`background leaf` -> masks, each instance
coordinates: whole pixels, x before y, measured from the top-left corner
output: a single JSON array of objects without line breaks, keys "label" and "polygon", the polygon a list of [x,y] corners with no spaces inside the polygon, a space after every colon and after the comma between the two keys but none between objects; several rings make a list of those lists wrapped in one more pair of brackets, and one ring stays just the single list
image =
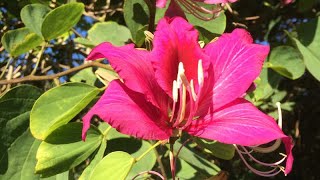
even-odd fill
[{"label": "background leaf", "polygon": [[284,76],[293,80],[297,79],[303,75],[305,71],[305,66],[303,62],[302,58],[299,52],[299,51],[292,47],[288,46],[278,46],[272,50],[269,57],[268,66],[283,76]]},{"label": "background leaf", "polygon": [[42,37],[41,29],[42,23],[43,22],[46,15],[50,10],[51,9],[47,6],[40,4],[32,4],[24,6],[20,13],[21,17],[22,20],[26,27],[30,29],[29,30],[35,33],[39,36]]},{"label": "background leaf", "polygon": [[79,21],[84,9],[84,5],[81,3],[70,3],[63,5],[51,11],[46,15],[44,20],[43,21],[41,29],[41,33],[46,40],[50,40],[56,38],[61,35],[68,31],[70,29]]},{"label": "background leaf", "polygon": [[18,56],[29,51],[30,50],[40,45],[43,41],[40,36],[30,31],[28,28],[24,27],[25,28],[14,29],[16,30],[11,30],[5,33],[1,39],[1,42],[6,50],[10,53],[11,56]]},{"label": "background leaf", "polygon": [[68,83],[61,86],[56,87],[44,93],[36,102],[31,111],[30,118],[30,126],[32,134],[38,139],[44,140],[51,132],[70,121],[74,117],[94,99],[100,91],[98,88],[82,83]]},{"label": "background leaf", "polygon": [[36,156],[37,159],[36,170],[37,173],[42,174],[43,177],[47,177],[53,175],[66,171],[74,167],[82,162],[87,158],[98,148],[102,141],[103,137],[100,131],[94,128],[89,129],[87,133],[87,137],[85,143],[81,137],[82,127],[82,123],[70,123],[60,127],[54,131],[41,143]]},{"label": "background leaf", "polygon": [[94,169],[92,174],[90,178],[90,180],[112,180],[116,179],[120,180],[124,180],[127,176],[133,165],[135,160],[132,156],[125,152],[120,151],[116,151],[109,154],[100,161]]},{"label": "background leaf", "polygon": [[88,31],[88,41],[86,41],[87,39],[81,39],[79,43],[84,42],[84,45],[86,45],[90,47],[93,47],[103,42],[109,42],[113,44],[114,45],[119,46],[124,45],[130,38],[131,40],[131,35],[130,30],[126,27],[118,24],[118,23],[111,21],[107,21],[109,22],[101,22],[94,24],[94,26]]}]

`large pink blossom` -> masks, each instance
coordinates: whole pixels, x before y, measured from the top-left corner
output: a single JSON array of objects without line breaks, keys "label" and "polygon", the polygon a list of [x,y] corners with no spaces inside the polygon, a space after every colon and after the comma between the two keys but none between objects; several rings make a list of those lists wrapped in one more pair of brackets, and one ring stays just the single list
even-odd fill
[{"label": "large pink blossom", "polygon": [[243,98],[243,95],[260,73],[264,61],[269,51],[269,47],[255,44],[248,32],[242,29],[237,29],[230,33],[225,33],[217,40],[210,43],[201,49],[198,43],[198,32],[183,18],[177,17],[172,19],[166,18],[159,21],[154,38],[152,52],[134,48],[133,44],[120,47],[113,46],[109,43],[103,43],[94,48],[88,57],[89,61],[105,57],[122,79],[112,81],[100,99],[83,118],[84,123],[83,130],[83,139],[90,125],[91,118],[96,115],[122,133],[139,138],[153,140],[163,140],[179,136],[183,131],[197,137],[215,140],[228,144],[235,144],[243,146],[254,146],[268,143],[274,140],[280,139],[284,142],[287,155],[285,174],[290,173],[293,159],[291,152],[292,146],[291,139],[283,133],[273,118],[261,112],[251,103]]},{"label": "large pink blossom", "polygon": [[[192,2],[192,1],[197,2],[203,2],[207,4],[213,4],[226,3],[230,3],[228,2],[232,3],[238,1],[236,0],[171,0],[173,1],[184,2],[184,1],[193,3]],[[157,7],[162,8],[166,6],[167,0],[156,0],[156,3]]]}]

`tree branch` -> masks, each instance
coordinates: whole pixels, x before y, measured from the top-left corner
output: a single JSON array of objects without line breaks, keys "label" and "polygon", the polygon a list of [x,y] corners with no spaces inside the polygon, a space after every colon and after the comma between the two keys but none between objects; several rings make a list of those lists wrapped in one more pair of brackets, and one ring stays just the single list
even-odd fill
[{"label": "tree branch", "polygon": [[111,66],[109,65],[103,64],[99,62],[95,61],[91,62],[90,62],[67,70],[56,74],[50,75],[46,75],[40,76],[30,75],[20,78],[8,80],[2,80],[0,81],[0,85],[12,84],[25,82],[30,81],[36,81],[51,80],[59,77],[64,76],[77,71],[84,69],[88,67],[98,67],[110,70],[112,70]]}]

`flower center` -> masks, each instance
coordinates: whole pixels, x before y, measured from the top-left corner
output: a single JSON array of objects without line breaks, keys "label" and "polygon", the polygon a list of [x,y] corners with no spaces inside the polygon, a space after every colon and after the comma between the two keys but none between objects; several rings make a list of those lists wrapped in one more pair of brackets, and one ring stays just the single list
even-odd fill
[{"label": "flower center", "polygon": [[198,90],[196,94],[193,78],[189,82],[185,74],[185,70],[182,62],[179,63],[178,70],[177,79],[173,81],[172,96],[173,97],[172,112],[169,122],[171,123],[172,127],[181,130],[185,129],[186,127],[190,125],[193,119],[196,112],[198,106],[199,98],[204,81],[203,69],[202,64],[202,60],[198,60]]}]

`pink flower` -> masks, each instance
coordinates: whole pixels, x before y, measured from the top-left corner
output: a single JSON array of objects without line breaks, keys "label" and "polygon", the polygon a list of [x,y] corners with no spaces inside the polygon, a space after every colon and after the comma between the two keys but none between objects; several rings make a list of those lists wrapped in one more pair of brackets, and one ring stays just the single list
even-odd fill
[{"label": "pink flower", "polygon": [[287,5],[294,2],[292,1],[294,0],[281,0],[282,2],[282,4]]},{"label": "pink flower", "polygon": [[[243,95],[260,73],[264,61],[269,51],[269,47],[251,43],[252,39],[248,32],[242,29],[237,29],[230,33],[223,34],[218,40],[207,45],[202,50],[198,43],[198,32],[183,18],[177,17],[172,19],[166,18],[159,21],[153,43],[154,50],[150,51],[135,49],[133,44],[120,47],[116,47],[108,43],[103,43],[94,48],[87,58],[91,60],[105,57],[122,79],[112,81],[105,92],[99,100],[83,118],[84,123],[83,130],[83,140],[90,125],[91,118],[96,115],[122,133],[139,138],[153,140],[165,140],[171,137],[178,137],[183,131],[197,137],[215,140],[228,144],[235,144],[243,146],[254,146],[264,144],[281,138],[285,145],[287,156],[285,174],[290,173],[293,159],[291,152],[292,146],[291,139],[283,133],[273,118],[266,115],[257,109],[254,105],[242,98]],[[258,171],[257,174],[268,176],[273,173]],[[272,163],[272,167],[278,168],[280,163]]]}]

